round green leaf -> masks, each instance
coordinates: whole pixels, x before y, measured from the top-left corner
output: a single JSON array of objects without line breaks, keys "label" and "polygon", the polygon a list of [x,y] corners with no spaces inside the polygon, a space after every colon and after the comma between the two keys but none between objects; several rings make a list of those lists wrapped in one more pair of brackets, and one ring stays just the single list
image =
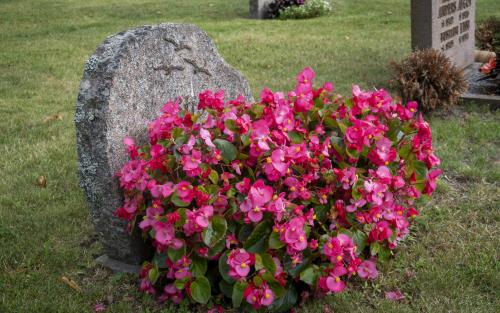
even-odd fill
[{"label": "round green leaf", "polygon": [[237,150],[235,146],[233,144],[226,140],[222,139],[215,139],[213,142],[217,149],[221,151],[221,155],[224,161],[228,162],[228,163],[236,159],[237,154]]},{"label": "round green leaf", "polygon": [[203,276],[200,276],[191,284],[190,289],[192,298],[197,302],[202,304],[206,304],[209,300],[211,296],[211,289],[210,284],[207,278]]}]

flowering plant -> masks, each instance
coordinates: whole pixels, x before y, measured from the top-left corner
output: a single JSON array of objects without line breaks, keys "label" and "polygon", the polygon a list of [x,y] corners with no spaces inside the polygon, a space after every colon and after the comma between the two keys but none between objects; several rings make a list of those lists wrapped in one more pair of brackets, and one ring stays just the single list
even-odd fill
[{"label": "flowering plant", "polygon": [[376,263],[389,257],[400,241],[408,235],[410,222],[418,213],[413,204],[422,195],[431,195],[436,188],[439,160],[433,152],[430,127],[420,115],[416,116],[417,104],[413,101],[406,105],[396,104],[385,90],[367,92],[354,85],[351,99],[345,99],[333,92],[332,83],[326,83],[320,88],[313,88],[314,71],[308,67],[298,75],[295,89],[286,94],[263,89],[258,103],[246,103],[242,97],[225,103],[223,91],[200,93],[198,107],[204,114],[181,111],[177,102],[169,102],[164,105],[161,116],[148,125],[149,144],[138,148],[130,137],[125,139],[131,159],[118,174],[125,196],[125,205],[117,210],[117,216],[130,222],[130,228],[137,224],[156,249],[154,258],[145,264],[140,274],[142,290],[177,303],[186,298],[206,304],[213,294],[229,297],[234,307],[263,308],[276,312],[286,311],[298,302],[298,290],[309,289],[317,293],[338,293],[345,289],[348,282],[358,277],[363,280],[374,279],[378,276]]}]

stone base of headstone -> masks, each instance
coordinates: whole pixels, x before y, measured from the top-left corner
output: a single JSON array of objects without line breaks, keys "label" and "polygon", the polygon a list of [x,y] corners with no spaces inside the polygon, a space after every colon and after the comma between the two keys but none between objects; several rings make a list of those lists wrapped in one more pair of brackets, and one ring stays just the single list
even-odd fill
[{"label": "stone base of headstone", "polygon": [[479,70],[482,64],[476,62],[470,66],[465,69],[465,78],[469,84],[469,88],[467,92],[461,98],[463,101],[468,102],[478,103],[488,105],[493,109],[500,109],[500,96],[495,94],[497,87],[495,83],[490,80],[478,80],[483,76]]},{"label": "stone base of headstone", "polygon": [[139,274],[140,270],[141,267],[137,265],[131,265],[111,258],[106,255],[103,255],[99,257],[94,261],[99,264],[110,269],[115,272],[122,272],[134,274]]}]

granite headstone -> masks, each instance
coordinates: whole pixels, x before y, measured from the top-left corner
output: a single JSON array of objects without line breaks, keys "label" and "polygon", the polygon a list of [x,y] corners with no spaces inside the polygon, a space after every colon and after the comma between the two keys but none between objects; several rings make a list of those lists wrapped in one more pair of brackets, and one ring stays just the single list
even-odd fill
[{"label": "granite headstone", "polygon": [[104,41],[86,63],[77,101],[75,119],[77,134],[77,147],[81,185],[84,190],[91,213],[92,222],[106,253],[97,261],[117,271],[135,272],[140,264],[149,254],[138,230],[131,236],[126,227],[126,223],[115,217],[113,212],[123,204],[123,197],[115,175],[128,159],[122,138],[130,136],[137,140],[140,145],[147,141],[146,131],[148,122],[159,116],[161,108],[166,101],[181,97],[183,107],[192,111],[197,103],[197,94],[206,89],[225,90],[227,99],[233,99],[242,94],[248,101],[253,100],[248,83],[244,77],[223,60],[212,41],[206,33],[194,25],[178,24],[163,24],[155,26],[144,26],[114,35]]},{"label": "granite headstone", "polygon": [[443,51],[459,68],[464,68],[474,63],[475,34],[475,0],[411,0],[411,22],[412,44],[412,49],[420,49],[431,48]]},{"label": "granite headstone", "polygon": [[266,18],[268,8],[269,4],[274,0],[249,0],[249,9],[250,17],[256,19],[262,19]]}]

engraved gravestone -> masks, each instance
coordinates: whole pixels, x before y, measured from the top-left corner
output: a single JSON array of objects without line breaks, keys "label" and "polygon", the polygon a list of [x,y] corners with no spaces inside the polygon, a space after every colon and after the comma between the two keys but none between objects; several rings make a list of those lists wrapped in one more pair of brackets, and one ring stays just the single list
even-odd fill
[{"label": "engraved gravestone", "polygon": [[183,107],[192,110],[197,103],[197,94],[206,89],[225,90],[227,99],[233,99],[242,94],[248,101],[253,100],[248,82],[241,74],[225,62],[207,34],[194,25],[176,24],[162,24],[155,26],[144,26],[114,35],[104,41],[86,63],[77,101],[75,119],[77,134],[77,146],[81,184],[90,208],[92,221],[106,254],[97,260],[114,270],[134,272],[148,254],[139,232],[135,231],[131,237],[126,228],[126,224],[114,216],[114,211],[122,205],[123,199],[115,174],[129,158],[122,142],[125,136],[131,136],[142,144],[147,141],[146,131],[148,122],[158,116],[161,108],[166,101],[181,97]]},{"label": "engraved gravestone", "polygon": [[268,8],[269,4],[274,0],[249,0],[249,9],[250,17],[256,19],[262,19],[266,18]]},{"label": "engraved gravestone", "polygon": [[431,48],[443,51],[459,67],[464,68],[474,63],[475,32],[475,0],[411,0],[411,17],[412,49],[419,49]]}]

